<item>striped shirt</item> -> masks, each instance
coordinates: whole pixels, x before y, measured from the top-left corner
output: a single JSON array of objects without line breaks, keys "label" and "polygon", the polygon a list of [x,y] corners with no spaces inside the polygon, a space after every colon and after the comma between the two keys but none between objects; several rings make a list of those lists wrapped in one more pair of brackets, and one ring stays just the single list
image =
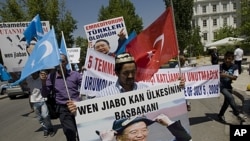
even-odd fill
[{"label": "striped shirt", "polygon": [[[117,82],[102,90],[95,96],[97,97],[101,97],[113,95],[125,92],[121,85],[120,85],[118,81]],[[148,86],[142,83],[134,83],[133,91],[134,90],[146,88],[148,87]]]}]

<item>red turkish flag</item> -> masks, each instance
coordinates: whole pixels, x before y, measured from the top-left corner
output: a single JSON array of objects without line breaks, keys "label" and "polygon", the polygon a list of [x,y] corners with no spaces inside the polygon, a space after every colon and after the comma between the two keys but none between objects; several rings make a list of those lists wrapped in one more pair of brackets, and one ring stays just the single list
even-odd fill
[{"label": "red turkish flag", "polygon": [[136,81],[146,80],[150,79],[153,75],[153,74],[157,72],[161,65],[165,64],[167,62],[178,55],[178,50],[174,21],[173,19],[172,8],[170,7],[166,9],[166,10],[162,15],[151,24],[148,28],[144,30],[131,41],[126,47],[126,51],[132,54],[134,57],[137,64],[137,76]]}]

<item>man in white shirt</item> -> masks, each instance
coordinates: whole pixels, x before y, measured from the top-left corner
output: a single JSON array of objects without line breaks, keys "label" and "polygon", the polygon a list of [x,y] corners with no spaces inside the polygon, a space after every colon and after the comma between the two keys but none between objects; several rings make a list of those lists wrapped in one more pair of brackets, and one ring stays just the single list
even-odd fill
[{"label": "man in white shirt", "polygon": [[32,74],[31,75],[31,76],[26,79],[26,81],[30,90],[31,94],[30,97],[30,101],[36,114],[37,118],[43,129],[45,139],[49,134],[52,138],[55,134],[55,132],[53,128],[49,114],[48,108],[46,104],[46,102],[47,98],[43,97],[40,90],[42,86],[42,83],[39,77],[46,77],[44,76],[48,73],[44,71],[39,71],[41,72],[36,72]]},{"label": "man in white shirt", "polygon": [[243,57],[244,51],[239,47],[241,46],[237,45],[235,47],[236,49],[234,51],[234,63],[238,66],[239,74],[241,74],[242,70],[241,65]]}]

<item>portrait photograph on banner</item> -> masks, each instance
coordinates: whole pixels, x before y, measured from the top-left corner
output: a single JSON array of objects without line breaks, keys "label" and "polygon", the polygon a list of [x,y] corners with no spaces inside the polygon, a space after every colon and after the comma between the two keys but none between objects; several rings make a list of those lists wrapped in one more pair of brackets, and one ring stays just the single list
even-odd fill
[{"label": "portrait photograph on banner", "polygon": [[[126,138],[125,136],[128,134],[134,135],[138,132],[142,132],[145,133],[145,139],[149,140],[159,141],[164,140],[185,139],[190,138],[190,134],[189,123],[184,96],[182,91],[177,82],[173,83],[169,83],[169,85],[160,85],[143,89],[133,91],[129,92],[121,93],[114,95],[91,99],[79,102],[76,102],[77,109],[76,114],[76,121],[80,140],[91,141],[100,141],[100,134],[102,135],[106,133],[106,131],[115,131],[114,138]],[[141,123],[144,125],[137,125],[142,126],[139,131],[129,132],[137,123]]]},{"label": "portrait photograph on banner", "polygon": [[98,22],[89,24],[84,26],[84,31],[85,31],[88,42],[88,47],[100,52],[113,56],[119,49],[125,41],[127,37],[127,32],[124,19],[122,18],[124,17],[118,17],[114,18]]}]

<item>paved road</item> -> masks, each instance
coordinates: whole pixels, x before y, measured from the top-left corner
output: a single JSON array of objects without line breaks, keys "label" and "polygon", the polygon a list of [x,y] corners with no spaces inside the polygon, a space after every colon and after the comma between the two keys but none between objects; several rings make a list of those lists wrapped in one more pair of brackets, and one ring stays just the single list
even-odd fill
[{"label": "paved road", "polygon": [[46,140],[43,136],[43,132],[38,121],[35,117],[34,113],[29,114],[30,108],[28,102],[28,98],[20,98],[13,100],[8,99],[10,98],[3,98],[5,99],[0,99],[0,108],[1,106],[0,113],[0,141],[66,141],[66,140],[62,132],[62,129],[60,125],[58,120],[54,120],[52,121],[54,126],[57,131],[57,133],[53,138],[49,137]]}]

